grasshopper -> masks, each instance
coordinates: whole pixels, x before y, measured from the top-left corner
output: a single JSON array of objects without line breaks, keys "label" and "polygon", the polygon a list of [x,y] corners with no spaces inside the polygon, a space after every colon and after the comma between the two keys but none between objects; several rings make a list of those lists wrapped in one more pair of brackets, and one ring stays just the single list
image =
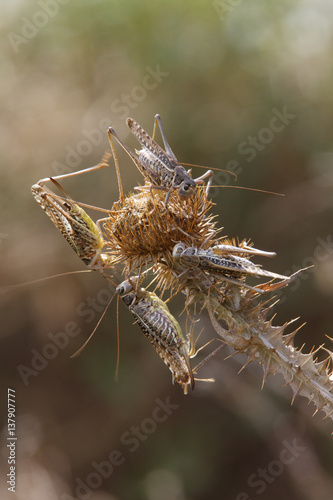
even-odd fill
[{"label": "grasshopper", "polygon": [[[151,184],[150,189],[162,190],[167,192],[164,203],[167,205],[171,192],[177,190],[180,197],[186,199],[194,195],[196,186],[204,182],[204,179],[209,178],[206,189],[206,196],[208,196],[209,191],[212,181],[213,173],[210,169],[204,174],[196,179],[191,178],[191,170],[186,170],[183,166],[179,164],[177,159],[170,147],[165,136],[159,114],[155,115],[153,138],[132,118],[127,118],[127,124],[133,135],[137,138],[143,148],[135,151],[136,155],[130,150],[118,136],[111,126],[108,130],[109,138],[112,143],[112,135],[128,154],[144,177]],[[164,150],[154,141],[157,124],[159,126],[165,150]]]},{"label": "grasshopper", "polygon": [[[102,233],[99,227],[80,206],[73,201],[60,185],[55,178],[50,177],[41,180],[30,188],[35,199],[80,258],[90,269],[97,269],[101,270],[107,266],[111,267],[112,259],[107,254],[103,253],[104,242]],[[63,193],[64,197],[58,196],[50,189],[44,185],[50,181]],[[99,165],[86,170],[91,170],[105,166],[103,162]],[[69,174],[57,177],[60,178],[81,173],[77,172],[74,174]],[[102,160],[107,160],[106,155]]]},{"label": "grasshopper", "polygon": [[128,279],[124,281],[116,288],[116,292],[128,308],[135,318],[146,338],[150,341],[157,353],[172,373],[172,379],[173,383],[181,385],[185,395],[188,391],[188,384],[193,390],[194,386],[194,379],[189,359],[189,348],[182,334],[180,326],[176,320],[171,314],[167,306],[156,294],[138,286]]},{"label": "grasshopper", "polygon": [[[191,247],[187,247],[182,243],[177,243],[173,249],[173,257],[175,264],[175,268],[185,273],[187,270],[195,268],[208,273],[208,275],[221,276],[221,279],[252,290],[261,293],[274,290],[285,286],[295,279],[304,269],[298,271],[289,277],[265,270],[245,258],[233,254],[236,253],[242,253],[258,255],[263,255],[271,257],[275,255],[273,252],[266,252],[254,249],[250,247],[235,247],[231,245],[219,245],[205,250],[201,248]],[[245,276],[264,277],[268,277],[272,279],[279,279],[283,281],[273,285],[269,283],[255,287],[246,284],[237,278],[244,278]],[[227,256],[222,256],[218,253],[227,253]]]}]

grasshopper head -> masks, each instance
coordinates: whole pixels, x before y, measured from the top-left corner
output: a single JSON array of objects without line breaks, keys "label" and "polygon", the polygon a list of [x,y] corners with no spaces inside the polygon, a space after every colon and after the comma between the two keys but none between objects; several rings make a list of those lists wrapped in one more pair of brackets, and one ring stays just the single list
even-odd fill
[{"label": "grasshopper head", "polygon": [[118,285],[116,289],[116,293],[119,295],[126,306],[131,306],[135,301],[136,296],[131,283],[127,280],[125,280],[119,285]]},{"label": "grasshopper head", "polygon": [[196,185],[196,183],[192,178],[188,178],[182,182],[178,189],[178,194],[183,197],[185,198],[189,198],[190,197],[194,194]]},{"label": "grasshopper head", "polygon": [[185,245],[183,243],[179,243],[174,246],[172,254],[173,258],[176,259],[180,257],[181,255],[185,250]]},{"label": "grasshopper head", "polygon": [[121,297],[122,297],[128,294],[133,288],[132,284],[127,280],[126,280],[119,284],[116,289],[116,293]]}]

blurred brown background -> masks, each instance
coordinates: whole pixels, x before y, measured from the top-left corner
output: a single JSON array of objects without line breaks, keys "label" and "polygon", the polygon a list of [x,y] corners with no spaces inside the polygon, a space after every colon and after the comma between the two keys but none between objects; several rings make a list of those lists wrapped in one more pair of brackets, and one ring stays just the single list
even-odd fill
[{"label": "blurred brown background", "polygon": [[[326,341],[325,334],[332,335],[333,283],[333,163],[332,140],[333,118],[333,5],[330,0],[181,2],[40,0],[1,3],[0,71],[1,211],[0,244],[1,286],[85,268],[30,195],[30,186],[41,178],[85,168],[98,162],[107,146],[106,126],[112,125],[131,148],[138,147],[124,125],[130,115],[151,132],[155,113],[161,114],[167,137],[179,161],[237,170],[237,185],[285,193],[284,198],[242,190],[227,189],[211,190],[220,224],[228,235],[253,239],[255,247],[278,252],[275,261],[262,262],[271,270],[285,274],[314,263],[306,278],[281,294],[275,324],[300,316],[306,323],[295,342],[309,349]],[[120,337],[121,349],[119,383],[114,382],[117,351],[115,303],[111,307],[94,338],[79,358],[69,357],[85,341],[97,322],[107,296],[105,280],[97,273],[70,275],[11,290],[1,296],[1,392],[2,436],[1,469],[7,473],[7,387],[16,389],[18,470],[16,494],[8,492],[3,479],[1,497],[22,499],[163,500],[263,499],[328,500],[332,497],[332,421],[311,416],[314,408],[299,397],[291,408],[291,395],[280,377],[270,377],[261,393],[261,368],[252,364],[237,375],[244,361],[240,356],[223,361],[226,350],[203,368],[200,376],[216,377],[216,384],[198,384],[194,393],[184,397],[180,389],[171,385],[170,373],[155,354],[126,310],[120,307]],[[72,198],[109,209],[119,193],[113,167],[62,182]],[[119,151],[121,170],[126,192],[142,180],[134,165]],[[232,177],[216,173],[215,184],[234,184]],[[171,302],[172,312],[178,317],[182,308],[182,299]],[[204,314],[200,322],[210,334],[209,322]],[[54,339],[67,339],[57,349]],[[65,329],[78,335],[61,336]],[[168,400],[174,407],[162,410]]]}]

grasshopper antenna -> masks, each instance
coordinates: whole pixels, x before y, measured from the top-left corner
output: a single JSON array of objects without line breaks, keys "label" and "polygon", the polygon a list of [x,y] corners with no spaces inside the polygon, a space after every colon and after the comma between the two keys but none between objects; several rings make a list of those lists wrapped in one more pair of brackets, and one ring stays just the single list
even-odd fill
[{"label": "grasshopper antenna", "polygon": [[108,309],[115,295],[115,293],[114,293],[104,310],[93,331],[88,338],[84,343],[75,353],[70,356],[70,358],[74,358],[78,356],[82,352],[93,336],[97,330]]},{"label": "grasshopper antenna", "polygon": [[[112,139],[112,134],[118,141],[118,136],[117,136],[112,128],[113,127],[109,127],[108,132],[108,136],[110,144],[112,155],[115,165],[119,191],[119,200],[122,204],[123,203],[125,198],[124,195],[122,183],[121,179],[120,170],[118,159],[116,153]],[[121,142],[120,140],[120,144],[122,144]]]},{"label": "grasshopper antenna", "polygon": [[80,206],[93,210],[105,213],[109,213],[108,214],[112,212],[112,210],[99,207],[81,202],[73,200],[66,192],[60,184],[52,177],[48,178],[51,180],[64,195],[64,197],[56,195],[57,194],[52,193],[52,195],[48,195],[58,200],[64,201],[68,200],[73,203]]},{"label": "grasshopper antenna", "polygon": [[180,164],[183,166],[195,167],[212,170],[216,171],[223,172],[227,173],[231,175],[237,180],[238,177],[237,176],[234,172],[229,171],[225,169],[216,168],[200,165],[196,164],[186,163],[181,162]]},{"label": "grasshopper antenna", "polygon": [[0,289],[0,294],[4,294],[12,290],[22,287],[45,281],[51,279],[69,275],[84,273],[89,273],[93,271],[92,269],[82,269],[84,270],[71,271],[58,274],[33,280],[27,282],[21,283],[14,285],[1,286]]},{"label": "grasshopper antenna", "polygon": [[118,382],[119,380],[119,373],[120,353],[120,344],[119,325],[119,296],[118,294],[117,299],[116,315],[117,317],[117,360],[115,374],[115,381]]},{"label": "grasshopper antenna", "polygon": [[[213,185],[209,187],[222,188],[227,188],[240,189],[250,191],[258,192],[272,195],[284,197],[285,195],[286,194],[274,192],[266,190],[241,186],[223,185]],[[199,186],[202,187],[204,186]]]},{"label": "grasshopper antenna", "polygon": [[[219,347],[218,347],[207,356],[198,364],[197,364],[193,370],[193,373],[195,373],[208,361],[213,357],[221,350],[225,347],[225,343],[221,343]],[[212,339],[209,343],[215,339]],[[204,348],[207,344],[204,346],[203,346]],[[199,380],[201,379],[197,379],[195,380]],[[212,379],[207,379],[210,380]],[[201,347],[200,349],[202,349]]]}]

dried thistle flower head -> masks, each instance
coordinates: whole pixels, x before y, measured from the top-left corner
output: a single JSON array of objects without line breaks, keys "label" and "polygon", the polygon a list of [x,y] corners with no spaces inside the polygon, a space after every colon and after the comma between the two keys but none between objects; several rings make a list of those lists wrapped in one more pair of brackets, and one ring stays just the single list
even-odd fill
[{"label": "dried thistle flower head", "polygon": [[205,194],[201,188],[197,186],[195,195],[190,199],[184,200],[180,198],[177,192],[170,193],[168,204],[164,203],[165,194],[157,193],[152,194],[150,189],[145,189],[137,194],[131,194],[125,198],[124,202],[119,202],[115,204],[109,218],[104,222],[103,227],[104,238],[107,244],[107,252],[114,257],[116,263],[125,263],[126,268],[133,270],[144,265],[155,264],[162,258],[170,260],[173,248],[176,243],[182,241],[188,244],[194,244],[200,246],[207,240],[213,237],[216,232],[212,216],[207,214],[212,203],[206,203]]}]

